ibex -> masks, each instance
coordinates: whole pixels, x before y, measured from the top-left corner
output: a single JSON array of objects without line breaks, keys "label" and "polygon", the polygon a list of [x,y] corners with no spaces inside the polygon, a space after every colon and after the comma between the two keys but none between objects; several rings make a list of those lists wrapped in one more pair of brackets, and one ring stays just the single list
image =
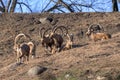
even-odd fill
[{"label": "ibex", "polygon": [[88,29],[87,33],[86,31],[87,36],[91,38],[93,41],[102,40],[110,39],[111,37],[111,35],[103,32],[94,32],[94,29],[92,29],[91,25]]},{"label": "ibex", "polygon": [[35,53],[32,53],[32,52],[34,48],[34,43],[30,41],[31,42],[26,43],[22,42],[24,43],[17,43],[18,38],[23,36],[24,37],[26,38],[26,35],[22,33],[20,34],[18,34],[15,38],[14,47],[13,48],[17,55],[17,62],[21,62],[21,59],[24,57],[26,57],[26,61],[29,61],[29,56],[31,53],[32,57],[35,57]]},{"label": "ibex", "polygon": [[[49,46],[50,50],[52,53],[55,53],[57,51],[55,50],[57,48],[58,51],[60,51],[61,47],[63,43],[63,38],[62,35],[58,34],[58,33],[55,33],[56,30],[59,28],[66,28],[64,26],[58,26],[58,27],[48,28],[47,30],[45,30],[43,34],[41,33],[41,42],[42,42],[42,44],[45,48],[48,48]],[[50,35],[45,36],[45,34],[48,30],[51,30],[51,32],[49,33]],[[41,29],[41,30],[43,30]],[[67,30],[67,29],[66,29]],[[42,31],[41,31],[42,32]],[[66,33],[67,33],[67,32]]]},{"label": "ibex", "polygon": [[[49,35],[45,35],[46,32],[51,29],[52,28],[50,28],[46,30],[44,29],[46,28],[41,28],[40,31],[41,41],[43,48],[44,46],[46,51],[47,49],[47,52],[49,47],[51,52],[52,48],[52,46],[54,43],[54,41],[53,40],[49,38]],[[44,32],[41,31],[44,30]]]}]

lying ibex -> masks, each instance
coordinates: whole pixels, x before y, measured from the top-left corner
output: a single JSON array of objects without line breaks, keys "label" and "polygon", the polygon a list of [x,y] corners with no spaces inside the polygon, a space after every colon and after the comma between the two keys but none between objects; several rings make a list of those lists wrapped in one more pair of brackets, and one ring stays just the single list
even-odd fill
[{"label": "lying ibex", "polygon": [[111,35],[103,32],[94,32],[94,29],[91,28],[91,25],[88,29],[87,33],[86,31],[87,36],[91,38],[93,41],[102,40],[110,39],[111,37]]},{"label": "lying ibex", "polygon": [[[63,37],[60,35],[61,34],[55,33],[56,30],[59,28],[66,28],[64,26],[54,27],[54,28],[49,28],[47,30],[44,31],[43,36],[41,32],[41,42],[42,42],[42,44],[47,49],[49,46],[50,50],[52,53],[55,53],[56,51],[55,49],[57,48],[59,52],[61,48],[63,42]],[[51,30],[51,32],[49,33],[51,35],[45,36],[46,31],[47,32],[48,30]],[[41,30],[42,30],[42,29]],[[42,31],[41,31],[42,32]],[[66,33],[67,33],[67,32]]]},{"label": "lying ibex", "polygon": [[35,57],[35,53],[32,53],[33,49],[34,49],[34,45],[33,42],[29,41],[31,42],[25,43],[24,42],[19,44],[20,43],[17,43],[18,38],[22,36],[26,38],[26,35],[22,33],[20,34],[19,34],[15,37],[14,48],[15,53],[16,51],[17,57],[17,62],[21,62],[21,59],[24,57],[26,57],[26,61],[29,61],[29,56],[31,53],[32,57]]}]

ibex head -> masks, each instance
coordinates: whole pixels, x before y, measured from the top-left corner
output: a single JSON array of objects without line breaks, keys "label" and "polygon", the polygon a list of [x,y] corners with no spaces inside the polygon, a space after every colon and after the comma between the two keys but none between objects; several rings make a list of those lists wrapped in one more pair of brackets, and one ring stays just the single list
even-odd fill
[{"label": "ibex head", "polygon": [[93,24],[88,27],[88,32],[91,31],[93,32],[98,31],[100,32],[101,30],[104,31],[104,28],[99,24]]}]

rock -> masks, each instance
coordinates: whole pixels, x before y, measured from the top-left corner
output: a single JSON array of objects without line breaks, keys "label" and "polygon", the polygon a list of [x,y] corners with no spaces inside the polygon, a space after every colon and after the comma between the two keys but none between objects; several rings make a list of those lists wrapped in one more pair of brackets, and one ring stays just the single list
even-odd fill
[{"label": "rock", "polygon": [[32,67],[28,72],[28,75],[31,76],[35,76],[40,74],[47,70],[47,68],[40,66],[36,66]]},{"label": "rock", "polygon": [[106,78],[101,76],[97,76],[96,79],[97,80],[106,80]]},{"label": "rock", "polygon": [[44,18],[40,18],[39,21],[43,24],[50,23],[54,20],[52,18],[48,17]]},{"label": "rock", "polygon": [[5,67],[4,68],[4,69],[9,70],[14,70],[23,63],[13,63]]}]

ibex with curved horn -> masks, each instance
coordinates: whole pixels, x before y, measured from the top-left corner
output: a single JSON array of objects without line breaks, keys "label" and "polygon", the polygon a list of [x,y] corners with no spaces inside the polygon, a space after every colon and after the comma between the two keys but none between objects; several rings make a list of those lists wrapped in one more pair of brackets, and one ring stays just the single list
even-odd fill
[{"label": "ibex with curved horn", "polygon": [[22,33],[20,34],[18,34],[15,38],[14,47],[13,48],[17,55],[17,62],[21,62],[21,59],[24,57],[26,57],[26,61],[29,61],[29,56],[31,53],[32,57],[35,57],[35,53],[32,53],[32,52],[34,48],[34,43],[30,41],[31,42],[25,43],[19,43],[21,44],[17,43],[18,38],[22,37],[22,36],[26,38],[26,35]]},{"label": "ibex with curved horn", "polygon": [[86,31],[87,36],[91,38],[93,41],[102,40],[110,39],[111,37],[111,35],[103,32],[94,32],[94,29],[92,29],[92,26],[89,26],[87,33]]},{"label": "ibex with curved horn", "polygon": [[98,32],[103,31],[104,31],[104,28],[99,24],[91,24],[88,28],[90,31],[92,29],[97,32],[98,30]]},{"label": "ibex with curved horn", "polygon": [[[42,41],[42,45],[46,47],[46,48],[50,47],[52,53],[55,53],[57,51],[55,49],[57,48],[59,52],[60,50],[63,42],[63,38],[62,35],[61,35],[57,33],[55,33],[56,30],[60,28],[65,28],[64,26],[60,26],[56,27],[50,28],[44,31],[43,36],[41,32],[42,37],[41,35],[42,38],[41,41]],[[45,37],[45,33],[49,30],[51,30],[50,35],[46,36]],[[62,30],[63,29],[61,29],[61,30]],[[66,29],[66,30],[67,30],[68,29]],[[67,33],[67,32],[66,31],[66,33]]]},{"label": "ibex with curved horn", "polygon": [[[48,30],[51,30],[51,28],[45,29],[47,30],[44,29],[46,28],[41,28],[39,34],[40,32],[42,46],[46,48],[44,49],[48,51],[48,46],[50,49],[51,50],[52,50],[52,46],[54,42],[53,40],[49,38],[49,35],[45,35]],[[42,34],[42,30],[44,30],[46,30],[44,32]]]}]

